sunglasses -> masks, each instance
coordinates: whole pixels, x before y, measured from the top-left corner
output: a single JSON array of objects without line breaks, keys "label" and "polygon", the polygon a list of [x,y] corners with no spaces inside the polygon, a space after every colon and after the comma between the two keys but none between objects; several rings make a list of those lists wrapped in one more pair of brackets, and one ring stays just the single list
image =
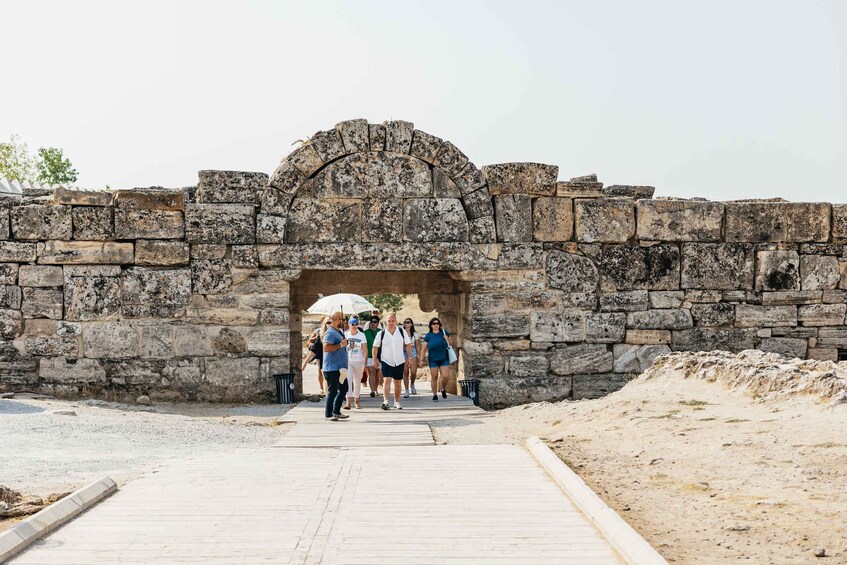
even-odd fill
[{"label": "sunglasses", "polygon": [[439,325],[440,327],[441,323],[439,322],[432,322],[432,325]]}]

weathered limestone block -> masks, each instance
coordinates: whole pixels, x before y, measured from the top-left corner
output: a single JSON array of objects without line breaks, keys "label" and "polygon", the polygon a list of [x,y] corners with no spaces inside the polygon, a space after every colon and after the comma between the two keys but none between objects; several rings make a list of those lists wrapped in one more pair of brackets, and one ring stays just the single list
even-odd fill
[{"label": "weathered limestone block", "polygon": [[458,187],[462,195],[468,194],[486,185],[486,181],[481,172],[472,162],[468,162],[458,175],[454,175],[453,179]]},{"label": "weathered limestone block", "polygon": [[455,179],[467,164],[468,160],[467,156],[453,144],[448,141],[444,141],[441,146],[433,162],[434,166],[440,168],[453,178]]},{"label": "weathered limestone block", "polygon": [[185,194],[183,190],[179,189],[148,188],[144,189],[120,190],[115,192],[114,197],[114,204],[116,208],[129,209],[160,210],[165,211],[183,211],[185,207]]},{"label": "weathered limestone block", "polygon": [[570,397],[572,390],[572,379],[568,377],[545,376],[541,377],[502,377],[503,372],[495,372],[494,377],[486,377],[480,388],[480,404],[488,408],[501,408],[526,403],[563,400]]},{"label": "weathered limestone block", "polygon": [[491,215],[475,219],[468,222],[468,226],[469,230],[468,237],[470,243],[494,243],[496,240],[496,228],[494,219]]},{"label": "weathered limestone block", "polygon": [[471,332],[473,339],[488,338],[523,337],[530,334],[530,323],[529,318],[525,315],[513,315],[478,316],[474,316],[471,320]]},{"label": "weathered limestone block", "polygon": [[53,200],[54,204],[65,205],[106,207],[112,205],[113,197],[112,191],[104,190],[84,190],[59,186],[53,191]]},{"label": "weathered limestone block", "polygon": [[671,331],[667,330],[651,330],[629,329],[626,332],[625,343],[639,345],[656,345],[669,344],[671,341]]},{"label": "weathered limestone block", "polygon": [[235,328],[224,327],[220,329],[216,336],[212,339],[212,346],[215,353],[228,353],[235,354],[247,352],[247,345],[245,337],[239,329]]},{"label": "weathered limestone block", "polygon": [[86,241],[48,241],[37,244],[38,264],[133,264],[133,243]]},{"label": "weathered limestone block", "polygon": [[268,182],[269,186],[284,194],[294,194],[307,178],[292,164],[291,160],[283,160],[275,170]]},{"label": "weathered limestone block", "polygon": [[0,308],[0,337],[4,339],[13,339],[21,335],[23,328],[23,324],[21,311],[16,309],[6,309]]},{"label": "weathered limestone block", "polygon": [[84,357],[92,359],[113,359],[135,357],[138,353],[138,330],[128,322],[116,321],[109,322],[90,322],[83,324],[82,335]]},{"label": "weathered limestone block", "polygon": [[602,397],[621,389],[630,379],[629,375],[617,373],[603,373],[605,374],[587,375],[573,375],[573,388],[572,397],[574,400],[585,399],[594,399]]},{"label": "weathered limestone block", "polygon": [[251,244],[255,242],[255,207],[248,204],[187,204],[185,212],[185,238],[188,243],[238,244]]},{"label": "weathered limestone block", "polygon": [[626,329],[627,316],[623,313],[585,313],[586,341],[590,343],[615,343],[623,340],[625,335]]},{"label": "weathered limestone block", "polygon": [[759,251],[757,255],[756,290],[800,290],[799,263],[799,255],[794,251],[787,251],[776,250],[772,251]]},{"label": "weathered limestone block", "polygon": [[713,290],[695,289],[693,290],[686,290],[685,293],[684,305],[694,303],[716,303],[721,301],[723,297],[723,292],[719,290]]},{"label": "weathered limestone block", "polygon": [[13,262],[22,263],[35,261],[36,257],[36,244],[10,241],[0,241],[0,261],[7,262]]},{"label": "weathered limestone block", "polygon": [[639,199],[651,199],[655,192],[655,187],[644,185],[611,185],[602,189],[603,194],[607,196],[624,196]]},{"label": "weathered limestone block", "polygon": [[531,313],[529,332],[531,340],[535,342],[581,342],[586,340],[586,328],[585,313],[577,311],[571,312],[551,312],[535,312]]},{"label": "weathered limestone block", "polygon": [[21,306],[21,312],[24,317],[33,318],[47,318],[57,320],[62,319],[63,307],[62,291],[60,290],[26,287],[22,289],[23,295],[23,300]]},{"label": "weathered limestone block", "polygon": [[679,308],[682,304],[684,300],[684,291],[649,291],[649,304],[650,308],[662,309],[669,308]]},{"label": "weathered limestone block", "polygon": [[[770,332],[770,335],[776,337],[804,338],[805,339],[817,337],[819,329],[816,327],[776,327],[759,330],[762,332]],[[764,337],[761,333],[759,337]]]},{"label": "weathered limestone block", "polygon": [[260,313],[258,310],[237,308],[213,307],[211,308],[191,308],[187,309],[187,320],[192,323],[222,325],[234,325],[241,326],[254,325],[258,322]]},{"label": "weathered limestone block", "polygon": [[256,220],[256,239],[257,243],[284,243],[285,229],[287,221],[286,217],[266,214],[258,214]]},{"label": "weathered limestone block", "polygon": [[533,241],[531,196],[524,194],[502,194],[493,197],[496,216],[496,222],[497,240],[501,242],[524,242]]},{"label": "weathered limestone block", "polygon": [[482,167],[482,173],[487,182],[490,195],[513,194],[526,194],[534,196],[552,196],[556,194],[556,183],[558,175],[558,166],[548,165],[537,163],[502,163]]},{"label": "weathered limestone block", "polygon": [[847,289],[847,261],[839,261],[840,278],[839,289]]},{"label": "weathered limestone block", "polygon": [[800,256],[800,276],[801,288],[804,290],[812,290],[833,289],[837,288],[841,278],[838,259],[832,256],[806,255]]},{"label": "weathered limestone block", "polygon": [[403,240],[403,200],[395,198],[373,198],[364,201],[362,226],[363,234],[362,241],[371,242],[399,242]]},{"label": "weathered limestone block", "polygon": [[835,303],[839,304],[843,303],[847,303],[847,291],[843,290],[826,290],[822,292],[822,303]]},{"label": "weathered limestone block", "polygon": [[210,260],[223,259],[226,257],[228,246],[221,244],[192,244],[190,247],[190,260]]},{"label": "weathered limestone block", "polygon": [[606,345],[600,344],[580,344],[554,349],[550,357],[550,370],[557,375],[567,375],[611,372],[613,368],[613,355]]},{"label": "weathered limestone block", "polygon": [[438,137],[416,129],[411,140],[411,147],[409,152],[412,156],[432,164],[434,161],[443,140]]},{"label": "weathered limestone block", "polygon": [[756,329],[705,328],[696,327],[688,330],[674,331],[672,335],[671,349],[675,351],[710,351],[715,350],[740,351],[754,348],[756,339]]},{"label": "weathered limestone block", "polygon": [[725,213],[726,218],[725,239],[729,242],[825,242],[829,240],[830,226],[830,205],[825,203],[746,202],[728,202]]},{"label": "weathered limestone block", "polygon": [[803,243],[799,246],[801,255],[827,255],[840,256],[844,254],[845,249],[845,245],[840,243]]},{"label": "weathered limestone block", "polygon": [[378,153],[371,152],[350,155],[330,165],[315,176],[312,194],[304,194],[302,190],[298,192],[299,196],[311,196],[321,198],[366,198],[429,197],[433,195],[433,176],[428,165],[423,161],[409,156],[386,152]]},{"label": "weathered limestone block", "polygon": [[370,151],[385,151],[385,141],[386,135],[385,126],[381,124],[369,124],[369,137]]},{"label": "weathered limestone block", "polygon": [[281,216],[287,216],[290,205],[295,195],[294,193],[285,193],[272,187],[267,187],[262,194],[261,201],[261,211],[265,214],[271,214]]},{"label": "weathered limestone block", "polygon": [[119,314],[121,303],[121,295],[120,280],[121,270],[119,266],[98,266],[86,267],[66,266],[63,273],[64,291],[65,319],[83,321],[113,319]]},{"label": "weathered limestone block", "polygon": [[24,349],[28,355],[45,356],[60,356],[74,358],[79,357],[79,342],[77,338],[73,337],[58,337],[38,336],[40,337],[28,338],[23,341]]},{"label": "weathered limestone block", "polygon": [[383,123],[385,130],[385,151],[404,154],[408,154],[412,143],[413,135],[415,131],[414,124],[404,121],[397,120],[393,121],[387,121]]},{"label": "weathered limestone block", "polygon": [[583,242],[597,242],[620,243],[626,242],[635,235],[635,221],[634,200],[627,198],[608,198],[606,199],[578,199],[574,201],[575,208],[576,240]]},{"label": "weathered limestone block", "polygon": [[494,217],[494,206],[490,195],[486,187],[481,188],[469,193],[464,196],[464,204],[468,219],[472,220],[483,217]]},{"label": "weathered limestone block", "polygon": [[306,178],[311,177],[324,163],[313,145],[309,143],[306,143],[301,145],[291,153],[290,153],[286,159],[289,162]]},{"label": "weathered limestone block", "polygon": [[636,329],[653,329],[680,330],[693,327],[693,322],[690,310],[682,308],[680,309],[653,309],[641,312],[631,312],[626,315],[626,327]]},{"label": "weathered limestone block", "polygon": [[114,208],[110,207],[82,206],[74,206],[71,213],[73,228],[73,239],[77,240],[86,241],[110,240],[114,238]]},{"label": "weathered limestone block", "polygon": [[277,357],[286,357],[289,355],[291,346],[291,338],[287,329],[262,327],[246,329],[246,340],[247,352],[255,355]]},{"label": "weathered limestone block", "polygon": [[697,325],[710,327],[719,326],[732,326],[735,319],[735,305],[722,302],[711,304],[694,304],[691,309],[691,313]]},{"label": "weathered limestone block", "polygon": [[670,353],[670,348],[666,345],[646,345],[616,344],[613,346],[614,354],[614,371],[617,373],[639,373],[644,371],[650,367],[657,356]]},{"label": "weathered limestone block", "polygon": [[62,267],[58,266],[32,265],[22,265],[19,270],[19,278],[18,285],[26,287],[51,287],[62,286],[63,282],[63,274]]},{"label": "weathered limestone block", "polygon": [[817,291],[785,291],[763,292],[761,294],[763,305],[789,305],[812,304],[821,303],[823,292],[819,290]]},{"label": "weathered limestone block", "polygon": [[538,241],[569,241],[573,235],[573,201],[567,198],[549,197],[540,197],[533,200],[532,208],[533,218],[533,240]]},{"label": "weathered limestone block", "polygon": [[325,163],[329,163],[347,154],[347,152],[340,136],[336,128],[331,130],[321,131],[316,133],[310,138],[309,143],[314,148],[321,160]]},{"label": "weathered limestone block", "polygon": [[442,170],[438,168],[434,168],[432,171],[433,195],[437,198],[462,198],[463,194],[455,182]]},{"label": "weathered limestone block", "polygon": [[241,246],[232,246],[232,266],[235,268],[254,269],[259,267],[258,258],[258,251],[256,246],[248,245]]},{"label": "weathered limestone block", "polygon": [[220,294],[228,291],[232,285],[231,264],[231,260],[218,259],[216,260],[196,260],[191,262],[192,282],[193,292],[196,294]]},{"label": "weathered limestone block", "polygon": [[185,226],[182,211],[134,209],[116,208],[114,216],[114,222],[115,238],[120,239],[182,239],[185,233]]},{"label": "weathered limestone block", "polygon": [[56,324],[56,334],[60,336],[81,335],[82,330],[81,324],[76,322],[64,321],[58,321]]},{"label": "weathered limestone block", "polygon": [[205,376],[208,383],[215,386],[230,387],[248,387],[258,385],[261,378],[260,367],[260,359],[256,357],[235,358],[219,357],[213,357],[205,361]]},{"label": "weathered limestone block", "polygon": [[639,311],[648,309],[648,291],[644,290],[634,290],[632,291],[626,291],[614,292],[600,296],[600,310],[606,312],[628,312]]},{"label": "weathered limestone block", "polygon": [[847,204],[832,204],[832,211],[833,215],[832,222],[832,238],[847,239]]},{"label": "weathered limestone block", "polygon": [[683,288],[706,289],[750,289],[753,285],[754,253],[753,246],[746,244],[729,244],[687,243],[682,245],[682,268],[681,283]]},{"label": "weathered limestone block", "polygon": [[150,269],[141,267],[134,267],[123,272],[121,278],[121,290],[122,312],[125,317],[179,317],[191,298],[191,286],[192,280],[191,269],[186,268],[167,270]]},{"label": "weathered limestone block", "polygon": [[526,339],[522,339],[520,340],[508,340],[498,341],[493,344],[493,348],[503,352],[507,352],[528,351],[532,349],[530,340]]},{"label": "weathered limestone block", "polygon": [[268,174],[256,172],[202,170],[198,172],[199,180],[197,188],[197,201],[201,203],[249,203],[258,204],[262,193],[269,180]]},{"label": "weathered limestone block", "polygon": [[22,292],[21,287],[13,285],[4,285],[0,287],[0,308],[5,308],[20,309],[22,302]]},{"label": "weathered limestone block", "polygon": [[187,325],[174,326],[174,338],[173,347],[175,356],[182,357],[210,356],[214,354],[212,343],[212,331],[207,326]]},{"label": "weathered limestone block", "polygon": [[346,152],[348,153],[361,152],[365,152],[369,150],[369,134],[368,123],[366,119],[354,119],[338,123],[335,127],[340,136]]},{"label": "weathered limestone block", "polygon": [[749,327],[762,327],[797,326],[797,306],[790,305],[784,306],[766,306],[743,304],[736,305],[735,323],[736,327],[742,328]]},{"label": "weathered limestone block", "polygon": [[519,356],[513,356],[509,358],[509,374],[514,377],[542,377],[548,374],[549,361],[545,355],[521,355]]},{"label": "weathered limestone block", "polygon": [[847,317],[847,304],[813,304],[809,305],[798,306],[798,320],[805,326],[838,326],[847,324],[844,317]]},{"label": "weathered limestone block", "polygon": [[71,208],[67,206],[55,205],[23,205],[11,207],[10,211],[12,236],[16,239],[23,240],[43,240],[47,239],[64,240],[71,240],[72,230]]},{"label": "weathered limestone block", "polygon": [[808,359],[823,361],[829,361],[838,362],[838,348],[809,348],[806,355]]},{"label": "weathered limestone block", "polygon": [[0,284],[13,285],[17,283],[18,277],[19,265],[15,263],[0,263]]},{"label": "weathered limestone block", "polygon": [[106,373],[100,362],[94,359],[79,359],[74,363],[68,363],[64,357],[39,358],[38,371],[39,377],[49,383],[64,383],[83,384],[106,383]]},{"label": "weathered limestone block", "polygon": [[23,335],[27,337],[47,337],[57,335],[58,321],[47,319],[25,319]]},{"label": "weathered limestone block", "polygon": [[805,339],[786,338],[777,337],[775,338],[766,338],[762,340],[758,347],[761,351],[776,353],[789,358],[794,358],[805,359],[809,342]]},{"label": "weathered limestone block", "polygon": [[290,294],[287,292],[269,292],[267,293],[242,295],[238,297],[238,303],[241,307],[258,309],[275,308],[288,308],[290,301]]},{"label": "weathered limestone block", "polygon": [[357,199],[315,199],[298,197],[293,202],[287,219],[286,238],[289,243],[310,242],[358,242],[360,238],[362,218],[362,201]]},{"label": "weathered limestone block", "polygon": [[819,331],[817,343],[817,347],[833,347],[841,349],[847,348],[847,328],[820,328]]},{"label": "weathered limestone block", "polygon": [[139,356],[143,358],[166,359],[174,356],[174,327],[168,323],[147,323],[138,327],[140,334],[139,347]]},{"label": "weathered limestone block", "polygon": [[720,240],[724,207],[724,203],[718,202],[683,200],[638,200],[637,205],[637,234],[639,239],[669,241],[698,241],[707,242]]},{"label": "weathered limestone block", "polygon": [[267,269],[258,271],[253,269],[239,271],[233,270],[233,281],[232,292],[238,294],[260,294],[265,293],[288,292],[290,289],[290,282],[300,277],[300,271],[293,271],[278,269]]},{"label": "weathered limestone block", "polygon": [[178,266],[187,265],[189,261],[189,244],[179,241],[151,240],[137,240],[135,248],[135,264],[141,266]]},{"label": "weathered limestone block", "polygon": [[414,242],[453,241],[464,242],[468,241],[468,225],[466,215],[460,200],[456,199],[415,198],[403,200],[403,228],[405,240]]},{"label": "weathered limestone block", "polygon": [[599,278],[598,271],[592,260],[586,257],[570,253],[556,252],[551,252],[548,257],[547,264],[547,276],[548,286],[573,293],[592,293],[596,290]]},{"label": "weathered limestone block", "polygon": [[608,291],[645,289],[652,290],[675,290],[679,288],[680,266],[680,251],[676,245],[659,244],[647,247],[635,245],[611,245],[604,247],[598,257],[598,268],[601,279],[601,288]]},{"label": "weathered limestone block", "polygon": [[9,239],[10,233],[10,224],[9,207],[7,203],[0,202],[0,240],[5,240]]}]

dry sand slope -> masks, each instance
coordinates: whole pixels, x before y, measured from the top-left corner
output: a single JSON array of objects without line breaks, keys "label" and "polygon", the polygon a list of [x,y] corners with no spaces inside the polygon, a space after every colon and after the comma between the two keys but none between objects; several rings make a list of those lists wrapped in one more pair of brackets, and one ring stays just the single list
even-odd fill
[{"label": "dry sand slope", "polygon": [[[720,563],[733,562],[768,563],[847,563],[847,363],[786,360],[774,354],[749,351],[736,355],[723,352],[672,354],[659,358],[649,370],[618,392],[599,400],[536,404],[508,409],[483,417],[474,425],[436,427],[436,436],[441,443],[520,442],[531,434],[543,437],[574,470],[670,561],[681,563]],[[818,560],[814,553],[824,548],[827,558]]]}]

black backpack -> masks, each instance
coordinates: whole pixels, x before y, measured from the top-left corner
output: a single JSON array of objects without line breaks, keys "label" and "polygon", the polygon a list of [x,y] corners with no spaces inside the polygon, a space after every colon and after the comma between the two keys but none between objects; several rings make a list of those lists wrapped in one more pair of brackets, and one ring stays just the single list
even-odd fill
[{"label": "black backpack", "polygon": [[[384,335],[387,329],[382,329],[379,334],[380,344],[377,360],[381,361],[381,357],[384,349],[383,344]],[[400,326],[396,326],[400,332],[405,341],[406,336],[404,330]]]}]

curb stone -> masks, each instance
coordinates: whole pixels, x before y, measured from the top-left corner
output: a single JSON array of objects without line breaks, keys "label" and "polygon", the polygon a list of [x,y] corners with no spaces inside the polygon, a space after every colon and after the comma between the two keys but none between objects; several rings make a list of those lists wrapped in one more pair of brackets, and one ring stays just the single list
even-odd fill
[{"label": "curb stone", "polygon": [[96,504],[116,491],[117,486],[114,480],[106,476],[76,491],[36,513],[0,535],[0,564],[16,555],[33,543]]},{"label": "curb stone", "polygon": [[604,535],[627,563],[635,565],[667,565],[666,561],[642,536],[620,517],[612,508],[608,507],[588,485],[562,461],[554,453],[546,444],[536,437],[530,437],[526,442],[527,448],[541,465],[575,504]]}]

